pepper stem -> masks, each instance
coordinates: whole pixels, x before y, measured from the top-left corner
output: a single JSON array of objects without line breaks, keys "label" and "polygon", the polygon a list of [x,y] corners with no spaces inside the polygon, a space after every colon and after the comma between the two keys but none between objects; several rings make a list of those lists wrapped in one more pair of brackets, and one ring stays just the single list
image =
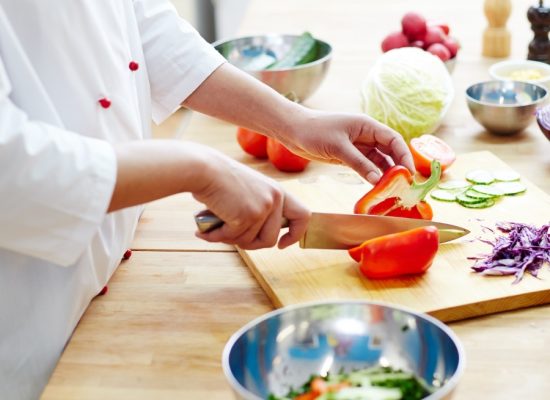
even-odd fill
[{"label": "pepper stem", "polygon": [[422,201],[431,190],[436,187],[439,182],[442,170],[440,162],[434,159],[431,164],[431,173],[430,177],[426,180],[420,183],[415,180],[414,179],[407,194],[407,195],[401,198],[401,204],[405,207],[412,207]]},{"label": "pepper stem", "polygon": [[431,163],[431,174],[429,178],[423,182],[419,183],[414,180],[412,186],[411,184],[411,189],[418,192],[419,201],[424,199],[427,194],[439,183],[441,175],[442,170],[441,165],[439,161],[434,159]]}]

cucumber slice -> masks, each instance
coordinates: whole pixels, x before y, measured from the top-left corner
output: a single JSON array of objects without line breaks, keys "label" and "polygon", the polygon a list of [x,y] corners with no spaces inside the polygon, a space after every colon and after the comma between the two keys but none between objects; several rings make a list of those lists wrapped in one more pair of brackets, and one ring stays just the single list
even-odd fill
[{"label": "cucumber slice", "polygon": [[430,193],[431,197],[436,200],[448,202],[452,202],[456,201],[456,196],[452,191],[448,190],[435,190]]},{"label": "cucumber slice", "polygon": [[472,189],[468,189],[464,194],[469,197],[477,199],[481,199],[483,200],[492,198],[499,197],[494,195],[478,192]]},{"label": "cucumber slice", "polygon": [[501,170],[499,171],[494,171],[493,174],[496,180],[499,181],[507,182],[516,181],[520,180],[520,176],[517,172],[513,171]]},{"label": "cucumber slice", "polygon": [[460,203],[461,204],[473,204],[483,202],[487,199],[479,198],[475,198],[468,196],[464,193],[459,193],[461,194],[456,195],[456,201]]},{"label": "cucumber slice", "polygon": [[494,197],[496,197],[501,196],[505,194],[497,185],[498,184],[494,184],[490,185],[476,185],[472,186],[471,190]]},{"label": "cucumber slice", "polygon": [[499,182],[489,185],[493,187],[504,195],[510,196],[519,194],[524,193],[527,189],[525,185],[520,182],[515,181],[513,182]]},{"label": "cucumber slice", "polygon": [[468,182],[464,180],[448,180],[450,181],[440,182],[438,185],[438,189],[449,190],[464,189],[472,185]]},{"label": "cucumber slice", "polygon": [[467,173],[466,176],[466,180],[475,184],[479,184],[486,185],[492,183],[495,179],[492,173],[486,170],[479,169],[477,170],[473,170]]},{"label": "cucumber slice", "polygon": [[463,206],[469,208],[478,209],[487,208],[492,206],[496,203],[494,199],[486,199],[482,201],[475,203],[468,203],[458,202]]}]

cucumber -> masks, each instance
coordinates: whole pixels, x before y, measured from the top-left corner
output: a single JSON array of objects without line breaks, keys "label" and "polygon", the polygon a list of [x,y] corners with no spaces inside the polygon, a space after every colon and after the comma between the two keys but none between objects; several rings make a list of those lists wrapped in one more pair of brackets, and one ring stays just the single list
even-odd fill
[{"label": "cucumber", "polygon": [[433,199],[441,201],[452,202],[456,201],[456,196],[452,191],[448,190],[435,190],[430,193],[430,195]]},{"label": "cucumber", "polygon": [[525,185],[516,181],[511,182],[498,182],[491,185],[498,190],[504,195],[509,196],[524,193],[527,189]]},{"label": "cucumber", "polygon": [[493,174],[496,180],[498,181],[507,182],[516,181],[520,180],[520,176],[517,172],[513,171],[501,170],[499,171],[494,171]]},{"label": "cucumber", "polygon": [[481,185],[476,185],[472,186],[471,190],[487,195],[494,197],[502,196],[505,194],[496,184],[488,185],[483,185],[479,184]]},{"label": "cucumber", "polygon": [[469,208],[478,209],[487,208],[492,206],[496,203],[494,199],[486,199],[482,201],[475,203],[466,203],[458,202],[463,206]]},{"label": "cucumber", "polygon": [[499,197],[491,194],[481,193],[476,191],[472,189],[468,189],[464,194],[469,197],[477,199],[481,199],[483,200],[497,197]]},{"label": "cucumber", "polygon": [[478,170],[473,170],[467,173],[466,176],[466,180],[475,184],[487,185],[488,184],[492,183],[495,179],[492,173],[486,170],[480,169],[476,169]]},{"label": "cucumber", "polygon": [[448,180],[450,181],[440,182],[438,185],[438,189],[449,190],[464,189],[472,185],[468,182],[464,180]]},{"label": "cucumber", "polygon": [[305,32],[294,41],[289,51],[285,54],[279,60],[267,67],[267,69],[280,69],[289,68],[307,63],[315,60],[317,53],[317,42],[309,32]]},{"label": "cucumber", "polygon": [[483,202],[487,199],[479,198],[475,198],[468,196],[464,193],[459,193],[461,194],[456,195],[456,201],[463,205],[466,204],[473,204]]}]

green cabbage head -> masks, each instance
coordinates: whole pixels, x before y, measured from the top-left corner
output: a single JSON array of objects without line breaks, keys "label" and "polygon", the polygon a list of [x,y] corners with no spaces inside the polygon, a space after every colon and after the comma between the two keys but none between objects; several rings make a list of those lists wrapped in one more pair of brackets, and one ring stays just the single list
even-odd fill
[{"label": "green cabbage head", "polygon": [[451,78],[443,62],[438,58],[430,53],[417,48],[398,48],[383,54],[377,61],[369,73],[362,87],[362,108],[365,113],[392,128],[401,134],[407,142],[412,138],[428,133],[433,133],[438,127],[452,100],[454,92]]}]

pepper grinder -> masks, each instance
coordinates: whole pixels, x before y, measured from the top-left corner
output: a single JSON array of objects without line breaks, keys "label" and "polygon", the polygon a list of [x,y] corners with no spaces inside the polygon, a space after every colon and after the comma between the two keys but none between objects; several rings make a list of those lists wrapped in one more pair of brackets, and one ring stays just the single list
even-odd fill
[{"label": "pepper grinder", "polygon": [[534,37],[529,44],[528,49],[528,54],[527,58],[530,60],[539,61],[547,63],[550,63],[550,42],[548,36],[550,29],[550,8],[544,7],[543,0],[540,0],[538,7],[533,6],[528,9],[527,17],[531,24],[531,28],[534,33]]},{"label": "pepper grinder", "polygon": [[506,23],[509,17],[511,10],[511,0],[485,0],[484,7],[485,15],[488,21],[488,25],[483,34],[483,38],[482,55],[488,57],[507,57],[510,53],[510,33],[506,27]]}]

